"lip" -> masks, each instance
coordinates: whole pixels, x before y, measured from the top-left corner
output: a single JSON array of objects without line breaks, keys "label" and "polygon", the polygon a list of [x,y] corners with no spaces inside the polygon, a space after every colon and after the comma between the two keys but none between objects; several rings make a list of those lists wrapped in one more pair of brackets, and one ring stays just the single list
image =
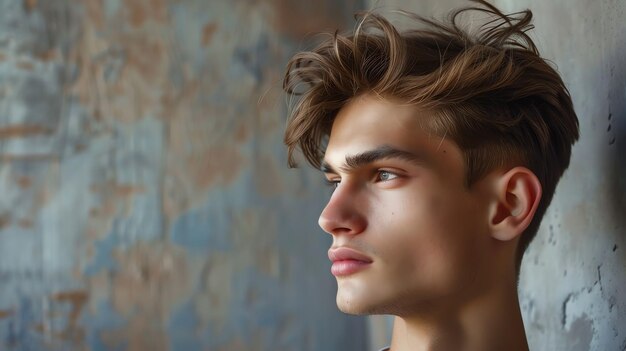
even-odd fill
[{"label": "lip", "polygon": [[335,249],[331,248],[328,252],[328,257],[333,263],[331,269],[331,273],[336,276],[346,276],[357,272],[365,268],[374,261],[372,259],[360,252],[350,248],[344,247],[340,247]]},{"label": "lip", "polygon": [[328,251],[328,255],[329,259],[333,262],[347,260],[351,260],[360,261],[366,263],[371,263],[372,259],[360,252],[350,248],[344,247],[339,247],[334,249],[332,248]]}]

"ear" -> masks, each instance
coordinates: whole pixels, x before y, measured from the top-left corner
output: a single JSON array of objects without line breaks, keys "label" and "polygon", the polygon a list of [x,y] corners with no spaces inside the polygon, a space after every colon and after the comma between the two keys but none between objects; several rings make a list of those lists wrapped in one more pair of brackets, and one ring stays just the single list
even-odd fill
[{"label": "ear", "polygon": [[498,240],[507,241],[512,240],[520,236],[531,222],[533,218],[540,201],[542,193],[542,187],[538,179],[534,173],[525,167],[515,167],[497,178],[494,184],[495,195],[491,204],[489,214],[490,220],[489,224],[492,236]]}]

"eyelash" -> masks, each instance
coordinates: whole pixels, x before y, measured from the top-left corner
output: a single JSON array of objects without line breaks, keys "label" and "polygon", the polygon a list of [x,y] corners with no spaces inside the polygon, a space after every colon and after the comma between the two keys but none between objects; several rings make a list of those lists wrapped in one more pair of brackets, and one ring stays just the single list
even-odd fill
[{"label": "eyelash", "polygon": [[393,178],[385,180],[383,180],[381,179],[380,181],[386,182],[397,178],[399,176],[395,173],[390,171],[383,170],[379,170],[377,173],[377,178],[380,178],[380,175],[383,173],[385,173],[393,177]]},{"label": "eyelash", "polygon": [[325,179],[325,183],[334,190],[338,185],[340,181],[332,180]]},{"label": "eyelash", "polygon": [[[385,182],[390,181],[399,177],[396,173],[390,171],[384,170],[378,170],[376,173],[377,182]],[[335,188],[339,185],[340,181],[341,180],[333,180],[325,179],[325,183],[329,186],[334,189]],[[391,175],[393,178],[385,180],[380,179],[380,175],[384,173]]]}]

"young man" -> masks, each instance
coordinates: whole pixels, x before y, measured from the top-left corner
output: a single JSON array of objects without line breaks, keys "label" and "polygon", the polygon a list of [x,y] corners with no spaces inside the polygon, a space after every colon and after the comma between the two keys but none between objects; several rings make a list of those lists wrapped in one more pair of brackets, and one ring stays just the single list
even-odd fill
[{"label": "young man", "polygon": [[[399,33],[385,18],[373,13],[363,13],[353,34],[334,35],[310,52],[297,53],[289,63],[284,83],[285,91],[298,97],[284,137],[292,167],[294,150],[299,147],[310,164],[321,169],[334,190],[318,221],[323,230],[332,235],[333,243],[328,253],[338,285],[337,304],[341,311],[352,314],[390,314],[395,316],[390,351],[438,350],[528,350],[517,294],[517,279],[524,250],[535,235],[558,181],[569,164],[572,144],[578,139],[578,121],[568,92],[557,72],[539,56],[536,48],[525,32],[532,27],[530,10],[507,16],[484,1],[476,1],[479,5],[454,12],[448,24],[409,15],[425,27]],[[474,10],[492,17],[477,33],[468,33],[459,26],[459,14]]]}]

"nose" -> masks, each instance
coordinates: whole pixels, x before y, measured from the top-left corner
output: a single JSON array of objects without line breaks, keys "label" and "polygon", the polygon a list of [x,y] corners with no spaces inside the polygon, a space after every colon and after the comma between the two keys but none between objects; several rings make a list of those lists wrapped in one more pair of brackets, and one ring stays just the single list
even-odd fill
[{"label": "nose", "polygon": [[344,185],[340,185],[333,193],[331,198],[319,217],[318,224],[324,231],[334,236],[342,234],[351,235],[355,235],[364,231],[367,226],[367,221],[360,208],[357,194],[349,189],[344,187]]}]

